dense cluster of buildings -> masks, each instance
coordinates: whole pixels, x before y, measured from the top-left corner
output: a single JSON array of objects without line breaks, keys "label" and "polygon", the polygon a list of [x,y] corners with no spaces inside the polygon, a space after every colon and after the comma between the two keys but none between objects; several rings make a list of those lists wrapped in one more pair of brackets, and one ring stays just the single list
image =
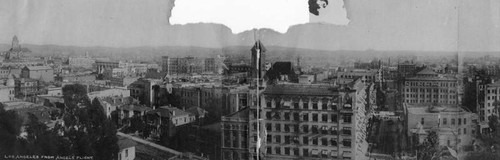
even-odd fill
[{"label": "dense cluster of buildings", "polygon": [[[402,135],[398,147],[406,149],[421,145],[431,133],[437,133],[439,145],[463,152],[476,143],[478,134],[489,131],[488,122],[492,116],[498,116],[500,89],[498,66],[468,67],[463,78],[454,65],[443,64],[431,65],[408,60],[396,65],[376,59],[366,63],[357,61],[353,65],[333,67],[306,67],[300,65],[300,58],[297,63],[282,61],[272,62],[266,59],[267,50],[259,40],[251,47],[249,63],[232,63],[222,56],[211,58],[162,56],[160,64],[117,61],[103,58],[94,58],[87,54],[82,57],[68,57],[64,60],[37,58],[29,49],[20,47],[18,39],[14,36],[10,50],[1,53],[3,58],[0,69],[0,102],[16,106],[24,104],[50,106],[63,103],[62,88],[70,84],[83,84],[91,100],[98,100],[108,118],[117,117],[121,128],[132,127],[137,119],[144,122],[145,129],[138,135],[148,135],[141,137],[155,143],[178,134],[176,130],[188,128],[197,129],[213,125],[221,143],[209,154],[217,159],[344,159],[367,160],[374,154],[383,154],[373,140],[384,135],[372,135],[378,130],[373,120],[382,117],[383,123],[396,123],[392,127]],[[135,159],[135,143],[125,139],[120,141],[120,159]]]}]

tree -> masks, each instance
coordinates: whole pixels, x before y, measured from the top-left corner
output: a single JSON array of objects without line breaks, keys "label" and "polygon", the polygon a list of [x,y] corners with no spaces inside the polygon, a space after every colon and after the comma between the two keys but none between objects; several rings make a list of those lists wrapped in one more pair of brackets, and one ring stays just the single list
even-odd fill
[{"label": "tree", "polygon": [[439,143],[437,133],[433,131],[430,131],[428,135],[424,142],[419,146],[418,147],[418,156],[417,154],[418,159],[423,160],[430,160],[434,158],[439,150],[438,145],[439,147]]},{"label": "tree", "polygon": [[65,134],[71,142],[72,149],[75,151],[74,155],[83,155],[87,156],[91,155],[98,159],[116,159],[119,149],[117,144],[118,140],[116,136],[116,127],[112,120],[107,118],[104,113],[104,109],[99,100],[96,97],[91,103],[87,96],[85,86],[76,84],[74,85],[68,85],[63,88],[63,98],[65,99],[66,109],[63,119],[67,130]]},{"label": "tree", "polygon": [[21,128],[23,121],[21,117],[14,111],[5,111],[2,103],[0,103],[0,137],[1,141],[0,146],[0,155],[13,154],[18,154],[18,153],[23,150],[20,149],[21,145],[17,138],[17,137],[21,132]]}]

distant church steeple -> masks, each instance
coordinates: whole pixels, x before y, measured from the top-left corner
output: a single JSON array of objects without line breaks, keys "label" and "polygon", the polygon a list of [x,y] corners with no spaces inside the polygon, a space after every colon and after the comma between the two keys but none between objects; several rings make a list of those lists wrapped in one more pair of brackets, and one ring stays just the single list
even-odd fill
[{"label": "distant church steeple", "polygon": [[14,36],[12,42],[12,47],[11,45],[12,49],[20,48],[19,41],[17,37],[18,36]]}]

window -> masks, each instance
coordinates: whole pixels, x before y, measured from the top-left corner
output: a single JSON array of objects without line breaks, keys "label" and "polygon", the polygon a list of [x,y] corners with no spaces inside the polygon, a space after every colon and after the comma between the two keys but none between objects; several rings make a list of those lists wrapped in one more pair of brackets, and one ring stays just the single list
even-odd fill
[{"label": "window", "polygon": [[281,147],[275,147],[275,152],[277,155],[281,155]]},{"label": "window", "polygon": [[453,117],[451,120],[451,125],[455,125],[455,119]]},{"label": "window", "polygon": [[289,135],[285,135],[284,138],[285,138],[285,142],[283,143],[287,144],[290,144],[291,138]]},{"label": "window", "polygon": [[319,133],[318,126],[314,125],[311,127],[313,133],[316,134],[318,134]]},{"label": "window", "polygon": [[285,120],[290,120],[290,113],[288,112],[287,111],[284,115]]},{"label": "window", "polygon": [[304,149],[303,150],[303,156],[308,157],[309,155],[308,149],[306,148]]},{"label": "window", "polygon": [[298,156],[299,154],[299,149],[297,148],[293,148],[293,154]]},{"label": "window", "polygon": [[314,145],[318,145],[318,138],[312,138],[312,144]]},{"label": "window", "polygon": [[467,134],[467,131],[465,127],[463,130],[463,134]]},{"label": "window", "polygon": [[322,110],[327,110],[328,108],[328,106],[326,102],[323,102],[322,105]]},{"label": "window", "polygon": [[331,114],[331,121],[333,122],[337,122],[337,117],[338,119],[337,114]]},{"label": "window", "polygon": [[464,125],[466,125],[466,121],[467,122],[465,117],[463,120]]},{"label": "window", "polygon": [[330,141],[330,144],[333,146],[337,146],[337,142],[333,137]]},{"label": "window", "polygon": [[290,155],[290,148],[289,147],[285,147],[285,155]]},{"label": "window", "polygon": [[351,140],[350,139],[346,139],[342,141],[343,146],[346,147],[351,147]]},{"label": "window", "polygon": [[309,144],[308,137],[304,136],[303,139],[303,143],[304,145],[308,145]]},{"label": "window", "polygon": [[294,102],[294,109],[300,109],[299,104],[298,102]]},{"label": "window", "polygon": [[321,141],[322,145],[324,146],[328,146],[328,139],[326,138],[322,138]]},{"label": "window", "polygon": [[349,127],[344,127],[342,131],[342,134],[347,135],[351,135],[351,128]]},{"label": "window", "polygon": [[343,122],[346,123],[351,123],[351,119],[353,119],[351,117],[353,116],[346,114],[344,115],[343,116]]},{"label": "window", "polygon": [[281,132],[281,124],[275,124],[275,131],[280,132]]},{"label": "window", "polygon": [[272,105],[271,101],[268,101],[267,104],[267,108],[272,108]]},{"label": "window", "polygon": [[125,149],[125,157],[128,157],[128,149]]},{"label": "window", "polygon": [[421,118],[421,124],[424,125],[424,118]]},{"label": "window", "polygon": [[290,125],[289,124],[285,124],[284,127],[284,131],[286,132],[290,132]]},{"label": "window", "polygon": [[303,121],[309,121],[309,117],[307,113],[303,115]]},{"label": "window", "polygon": [[300,118],[299,113],[293,113],[293,117],[294,121],[300,121]]},{"label": "window", "polygon": [[308,133],[309,132],[309,128],[308,125],[305,125],[301,128],[303,128],[303,133]]},{"label": "window", "polygon": [[318,110],[318,103],[316,102],[314,103],[313,104],[313,110]]},{"label": "window", "polygon": [[314,114],[313,113],[312,118],[314,122],[318,122],[318,114]]},{"label": "window", "polygon": [[304,102],[303,105],[303,109],[308,109],[309,108],[308,104],[309,106],[308,102]]},{"label": "window", "polygon": [[293,125],[293,132],[299,132],[299,125],[297,124],[295,125]]},{"label": "window", "polygon": [[271,131],[271,123],[266,123],[266,129],[267,131]]},{"label": "window", "polygon": [[328,115],[326,114],[322,114],[322,118],[321,116],[323,122],[327,122],[328,120]]},{"label": "window", "polygon": [[275,142],[277,143],[281,143],[281,136],[279,135],[275,135]]},{"label": "window", "polygon": [[266,139],[267,143],[272,143],[272,135],[267,135]]},{"label": "window", "polygon": [[458,121],[458,125],[461,125],[462,119],[459,118]]},{"label": "window", "polygon": [[447,123],[447,118],[443,118],[443,125],[446,125]]}]

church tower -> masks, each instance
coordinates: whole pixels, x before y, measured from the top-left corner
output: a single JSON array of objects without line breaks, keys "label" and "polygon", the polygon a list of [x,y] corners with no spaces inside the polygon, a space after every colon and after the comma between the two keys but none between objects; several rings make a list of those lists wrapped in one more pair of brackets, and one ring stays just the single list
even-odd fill
[{"label": "church tower", "polygon": [[[252,48],[251,51],[251,58],[252,74],[252,78],[257,78],[257,73],[259,77],[261,80],[265,74],[265,59],[266,57],[265,52],[267,51],[263,44],[262,44],[260,40],[258,40]],[[259,66],[258,68],[256,67]]]},{"label": "church tower", "polygon": [[20,49],[19,41],[17,37],[18,36],[14,36],[12,42],[12,47],[11,45],[12,49]]}]

